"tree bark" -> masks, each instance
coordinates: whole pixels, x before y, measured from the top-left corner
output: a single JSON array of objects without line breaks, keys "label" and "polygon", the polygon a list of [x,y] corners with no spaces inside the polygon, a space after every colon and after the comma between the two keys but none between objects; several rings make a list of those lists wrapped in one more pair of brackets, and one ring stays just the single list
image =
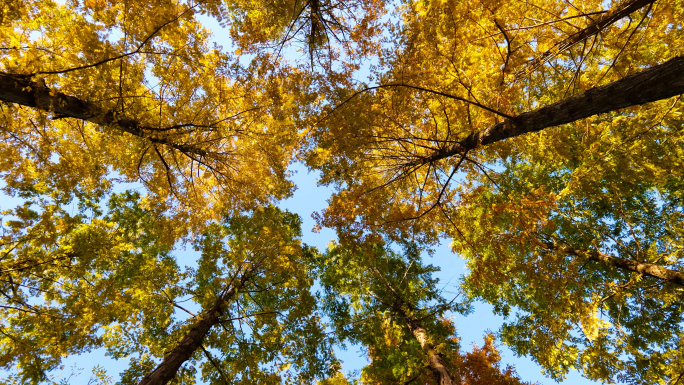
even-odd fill
[{"label": "tree bark", "polygon": [[547,249],[560,251],[564,253],[599,262],[605,263],[620,269],[629,271],[679,285],[684,287],[684,273],[653,264],[644,262],[639,262],[610,255],[597,251],[589,251],[561,245],[549,242],[544,244]]},{"label": "tree bark", "polygon": [[233,298],[237,290],[243,287],[251,275],[251,272],[246,272],[242,276],[237,285],[233,286],[222,294],[215,305],[190,329],[177,346],[168,353],[157,367],[140,381],[138,385],[164,385],[174,378],[181,365],[188,360],[196,350],[200,348],[205,337],[209,332],[211,328],[219,322],[226,303]]},{"label": "tree bark", "polygon": [[602,113],[606,113],[619,109],[643,104],[684,94],[684,57],[676,57],[663,64],[652,67],[609,84],[591,89],[585,92],[541,108],[521,114],[514,118],[505,120],[481,131],[473,133],[459,143],[446,147],[430,156],[418,160],[410,164],[427,164],[472,150],[479,147],[525,134],[568,123]]},{"label": "tree bark", "polygon": [[428,366],[439,383],[439,385],[450,385],[459,384],[455,380],[453,375],[446,365],[443,357],[435,350],[434,345],[430,342],[426,331],[423,327],[420,321],[408,316],[402,312],[401,316],[403,317],[413,335],[420,344],[423,351],[428,361]]},{"label": "tree bark", "polygon": [[374,265],[369,268],[382,282],[389,290],[394,298],[394,305],[389,307],[394,311],[406,322],[407,326],[420,345],[427,359],[428,366],[439,383],[439,385],[449,385],[460,384],[460,380],[456,380],[454,376],[448,368],[443,358],[435,349],[434,344],[429,340],[427,332],[422,325],[421,321],[409,315],[406,310],[410,310],[414,308],[406,303],[403,298],[386,279]]},{"label": "tree bark", "polygon": [[560,53],[585,40],[597,34],[605,28],[619,20],[644,7],[653,4],[656,0],[627,0],[627,1],[606,12],[588,26],[570,35],[566,38],[558,42],[553,46],[537,57],[529,61],[526,66],[515,74],[517,80],[531,72]]},{"label": "tree bark", "polygon": [[136,120],[120,117],[116,111],[108,110],[102,108],[96,104],[51,89],[40,82],[33,81],[29,77],[21,75],[4,73],[0,72],[0,101],[17,104],[53,113],[60,117],[67,117],[79,119],[107,127],[113,127],[138,137],[144,138],[154,143],[169,146],[184,153],[206,156],[207,151],[192,145],[175,143],[162,136],[154,135],[155,128],[145,126]]}]

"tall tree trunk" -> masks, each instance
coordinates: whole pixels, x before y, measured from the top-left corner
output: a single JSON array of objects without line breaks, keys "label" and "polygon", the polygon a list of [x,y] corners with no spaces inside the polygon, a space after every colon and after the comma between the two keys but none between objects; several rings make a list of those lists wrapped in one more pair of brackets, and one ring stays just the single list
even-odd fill
[{"label": "tall tree trunk", "polygon": [[449,369],[446,364],[443,357],[436,351],[433,343],[429,339],[427,332],[423,327],[420,321],[414,318],[409,316],[405,313],[401,311],[401,316],[406,322],[409,329],[420,345],[428,361],[428,366],[439,383],[441,385],[454,385],[459,383]]},{"label": "tall tree trunk", "polygon": [[226,303],[232,300],[237,290],[243,287],[251,275],[251,272],[245,272],[242,276],[237,285],[233,286],[222,294],[215,305],[190,329],[177,346],[168,353],[157,367],[140,381],[138,385],[163,385],[167,383],[176,376],[177,371],[183,363],[190,359],[193,353],[202,346],[202,342],[212,327],[218,323],[225,307]]},{"label": "tall tree trunk", "polygon": [[135,120],[122,117],[116,111],[103,109],[96,104],[51,89],[42,82],[33,81],[29,77],[21,75],[4,73],[0,72],[0,101],[21,105],[53,113],[58,117],[67,117],[79,119],[100,125],[105,127],[116,128],[128,133],[148,140],[154,143],[169,146],[184,153],[206,156],[206,151],[194,145],[175,143],[162,136],[154,133],[160,128],[147,127]]},{"label": "tall tree trunk", "polygon": [[474,132],[462,141],[409,164],[427,164],[472,150],[482,146],[543,129],[568,123],[602,113],[606,113],[619,109],[643,104],[684,94],[684,57],[676,57],[663,64],[655,66],[606,85],[590,89],[583,93],[535,110],[523,113],[514,118],[505,120],[479,132]]},{"label": "tall tree trunk", "polygon": [[654,264],[643,262],[638,262],[633,260],[617,257],[603,253],[599,251],[591,251],[583,250],[567,246],[560,245],[554,242],[541,243],[546,248],[550,250],[557,250],[564,253],[607,264],[616,268],[633,272],[646,276],[673,283],[684,287],[684,273]]},{"label": "tall tree trunk", "polygon": [[390,305],[390,308],[397,313],[405,321],[407,326],[420,345],[427,360],[428,366],[440,385],[449,385],[460,384],[460,380],[456,378],[447,366],[442,356],[436,350],[420,320],[408,314],[407,310],[413,310],[412,306],[405,302],[403,297],[395,290],[393,286],[375,266],[371,266],[370,269],[382,282],[389,290],[394,298],[394,305]]}]

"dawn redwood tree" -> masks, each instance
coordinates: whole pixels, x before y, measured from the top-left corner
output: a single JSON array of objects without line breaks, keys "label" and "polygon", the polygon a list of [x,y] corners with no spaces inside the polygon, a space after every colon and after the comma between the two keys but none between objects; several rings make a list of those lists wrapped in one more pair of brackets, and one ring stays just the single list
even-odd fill
[{"label": "dawn redwood tree", "polygon": [[474,385],[481,384],[520,385],[521,381],[510,367],[503,371],[499,369],[499,357],[491,336],[486,336],[484,346],[462,354],[460,350],[453,323],[445,317],[449,311],[468,313],[469,305],[463,298],[444,298],[438,279],[432,277],[432,273],[439,270],[431,265],[422,265],[420,251],[414,244],[404,244],[402,254],[393,251],[390,244],[368,243],[348,247],[332,244],[324,254],[315,259],[316,271],[325,292],[324,309],[333,322],[337,337],[343,342],[347,340],[365,347],[372,362],[363,369],[361,380],[367,383],[412,383],[448,385],[455,384]]},{"label": "dawn redwood tree", "polygon": [[300,82],[295,69],[279,65],[279,59],[256,61],[240,66],[237,58],[218,47],[211,47],[208,30],[196,20],[201,13],[216,15],[225,11],[221,3],[183,1],[139,2],[71,1],[61,4],[50,1],[12,1],[2,4],[0,73],[3,135],[1,154],[6,193],[13,195],[27,191],[50,192],[56,200],[66,201],[84,194],[105,194],[116,182],[142,183],[147,191],[147,204],[169,210],[177,219],[178,233],[200,232],[205,224],[226,214],[277,200],[290,194],[292,186],[286,179],[286,170],[297,138],[289,117],[297,91],[287,92],[287,81]]},{"label": "dawn redwood tree", "polygon": [[[38,211],[30,202],[14,209],[10,220],[3,215],[0,297],[2,324],[0,363],[4,369],[3,383],[37,383],[48,380],[48,374],[57,367],[64,356],[89,351],[94,348],[106,346],[114,358],[126,355],[139,346],[145,346],[134,359],[155,353],[156,346],[165,345],[171,337],[167,329],[173,322],[171,318],[174,300],[184,295],[181,282],[185,276],[170,253],[171,245],[160,235],[163,231],[156,211],[141,209],[138,194],[124,193],[110,196],[105,210],[92,203],[79,205],[78,210],[53,204]],[[132,335],[136,336],[134,345],[122,343]]]},{"label": "dawn redwood tree", "polygon": [[432,266],[422,266],[419,261],[420,253],[412,246],[407,247],[405,258],[386,249],[384,244],[362,245],[352,251],[333,244],[317,261],[320,280],[325,292],[325,309],[334,323],[336,334],[342,341],[347,339],[366,348],[372,363],[364,369],[362,379],[367,383],[426,381],[434,381],[441,385],[460,384],[461,380],[453,363],[458,352],[457,339],[453,338],[453,327],[449,328],[448,321],[443,324],[440,319],[449,310],[464,310],[468,307],[458,302],[450,303],[439,295],[438,281],[429,275],[435,270]]},{"label": "dawn redwood tree", "polygon": [[179,334],[179,339],[166,350],[160,363],[146,373],[138,384],[143,385],[166,384],[178,377],[180,367],[189,364],[193,358],[201,357],[202,377],[215,383],[282,383],[294,379],[304,382],[311,382],[325,375],[338,366],[318,315],[316,298],[311,291],[313,280],[307,270],[307,261],[317,252],[300,243],[301,229],[299,216],[271,207],[255,209],[251,216],[232,217],[225,225],[212,225],[196,245],[202,252],[195,278],[196,287],[191,293],[199,300],[202,309]]},{"label": "dawn redwood tree", "polygon": [[446,1],[408,3],[400,12],[401,27],[395,29],[372,74],[373,84],[331,86],[329,106],[323,106],[306,158],[309,165],[324,172],[321,181],[337,188],[328,208],[318,216],[320,225],[336,228],[342,243],[376,240],[384,233],[394,239],[412,237],[427,246],[451,237],[454,250],[468,261],[470,272],[463,285],[471,297],[493,303],[496,312],[508,318],[501,331],[503,341],[520,354],[533,356],[553,378],[561,378],[572,367],[594,380],[645,383],[674,383],[684,378],[682,295],[683,262],[682,147],[684,136],[680,95],[684,92],[682,6],[679,2],[615,2],[606,10],[603,2],[468,2]]},{"label": "dawn redwood tree", "polygon": [[[126,192],[109,196],[107,212],[94,205],[82,207],[75,216],[63,207],[48,217],[25,206],[15,211],[16,220],[9,221],[2,238],[3,244],[13,246],[3,259],[0,285],[2,324],[0,363],[7,371],[2,383],[33,383],[50,382],[49,373],[59,366],[62,357],[104,348],[112,358],[129,360],[129,367],[120,375],[123,383],[142,384],[193,383],[197,372],[209,383],[281,383],[292,377],[307,382],[327,375],[338,366],[318,314],[307,262],[315,251],[302,244],[299,216],[271,207],[256,208],[252,213],[210,225],[193,246],[201,255],[195,269],[180,268],[172,251],[173,245],[165,241],[157,212],[142,208],[140,194]],[[99,382],[108,383],[105,367],[94,371]],[[57,227],[51,221],[55,218],[61,219]],[[168,225],[174,221],[161,219]]]}]

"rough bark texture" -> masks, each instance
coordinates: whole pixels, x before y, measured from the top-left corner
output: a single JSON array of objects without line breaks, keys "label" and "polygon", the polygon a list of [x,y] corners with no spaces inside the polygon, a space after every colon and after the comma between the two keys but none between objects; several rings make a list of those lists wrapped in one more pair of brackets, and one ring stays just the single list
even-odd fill
[{"label": "rough bark texture", "polygon": [[471,134],[461,142],[447,147],[436,153],[420,160],[416,163],[428,163],[454,156],[479,147],[525,134],[568,123],[602,113],[606,113],[619,109],[643,104],[684,94],[684,57],[677,57],[663,64],[655,66],[606,85],[593,88],[583,93],[535,110],[523,113],[512,119],[507,119],[503,122],[495,124],[484,130]]},{"label": "rough bark texture", "polygon": [[585,40],[597,34],[605,28],[619,20],[644,7],[653,4],[656,0],[628,0],[603,14],[596,20],[592,22],[589,26],[574,33],[557,43],[539,56],[533,59],[527,64],[525,68],[516,73],[516,80],[533,71],[560,53]]},{"label": "rough bark texture", "polygon": [[407,323],[410,330],[416,339],[420,344],[428,360],[428,366],[438,380],[440,385],[449,385],[458,384],[455,380],[452,374],[447,367],[442,356],[435,350],[434,345],[430,342],[426,331],[418,320],[409,317],[405,314],[401,314]]},{"label": "rough bark texture", "polygon": [[212,327],[218,323],[222,314],[226,303],[232,299],[238,289],[242,288],[250,277],[250,273],[245,273],[238,282],[238,284],[233,286],[228,290],[223,293],[213,308],[206,312],[202,318],[195,324],[183,338],[178,345],[167,354],[159,365],[139,382],[139,385],[164,385],[174,378],[181,365],[188,360],[196,350],[200,348],[205,337],[209,332]]},{"label": "rough bark texture", "polygon": [[153,133],[157,128],[147,127],[134,120],[121,117],[114,111],[106,110],[95,104],[51,89],[40,83],[32,80],[25,76],[0,72],[0,101],[22,105],[53,113],[58,117],[69,117],[83,120],[107,127],[116,128],[136,136],[144,138],[154,143],[170,146],[182,152],[203,156],[207,155],[206,151],[191,145],[174,143],[161,136],[157,136]]},{"label": "rough bark texture", "polygon": [[605,263],[620,269],[630,271],[658,279],[667,281],[684,287],[684,273],[653,264],[644,262],[639,262],[610,255],[605,254],[598,251],[590,251],[582,250],[571,247],[555,244],[557,243],[545,243],[546,248],[553,250],[557,250],[567,254],[585,258],[591,260]]}]

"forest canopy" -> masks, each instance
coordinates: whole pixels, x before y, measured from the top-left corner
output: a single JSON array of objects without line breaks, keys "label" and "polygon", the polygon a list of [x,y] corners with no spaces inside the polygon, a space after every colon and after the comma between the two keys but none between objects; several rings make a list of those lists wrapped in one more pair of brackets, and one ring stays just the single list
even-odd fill
[{"label": "forest canopy", "polygon": [[[271,0],[121,0],[5,0],[0,6],[0,170],[2,194],[22,201],[15,208],[3,205],[0,241],[0,368],[6,371],[2,384],[49,383],[65,358],[103,348],[113,358],[130,362],[123,374],[94,369],[92,381],[149,384],[235,383],[522,384],[513,367],[503,367],[494,339],[536,362],[556,381],[575,369],[588,379],[607,383],[684,384],[684,27],[684,0],[467,0]],[[320,175],[318,183],[333,189],[326,208],[313,214],[319,228],[335,229],[336,237],[324,251],[302,243],[301,218],[277,206],[297,189],[289,169],[299,163]],[[461,345],[449,313],[467,314],[473,301],[489,303],[506,323],[471,351]],[[425,254],[447,239],[454,263],[465,260],[468,268],[456,298],[443,293]],[[344,375],[333,349],[345,343],[361,344],[370,361],[357,379]],[[185,247],[197,250],[196,268],[182,268],[176,257]]]}]

